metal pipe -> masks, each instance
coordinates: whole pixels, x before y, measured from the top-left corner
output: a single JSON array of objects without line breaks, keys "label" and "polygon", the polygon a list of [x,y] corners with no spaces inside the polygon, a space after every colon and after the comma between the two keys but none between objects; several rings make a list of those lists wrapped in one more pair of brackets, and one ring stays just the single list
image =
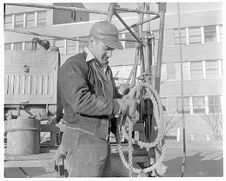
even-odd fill
[{"label": "metal pipe", "polygon": [[[68,40],[82,42],[87,43],[88,41],[76,39],[78,38],[76,37],[73,38],[61,36],[57,36],[46,34],[42,34],[34,32],[29,31],[25,31],[17,29],[5,29],[4,31],[12,32],[17,33],[26,34],[35,36],[39,36],[52,38],[59,39],[66,39]],[[123,39],[119,39],[119,41],[135,42],[136,42],[138,41],[134,40],[122,38]]]},{"label": "metal pipe", "polygon": [[[145,19],[145,20],[138,23],[133,24],[130,26],[127,27],[132,28],[133,28],[140,25],[144,24],[155,19],[159,18],[159,16],[154,16],[156,17],[153,17],[149,19]],[[119,32],[123,32],[123,31],[127,30],[127,28],[123,28],[119,30]]]},{"label": "metal pipe", "polygon": [[61,10],[68,11],[76,11],[85,12],[99,14],[107,15],[108,13],[103,11],[93,10],[83,8],[71,7],[58,6],[50,5],[45,5],[33,3],[6,3],[5,5],[21,6],[30,7],[40,8],[51,9]]},{"label": "metal pipe", "polygon": [[147,10],[146,12],[146,10],[136,9],[121,8],[116,8],[115,10],[118,12],[130,12],[141,13],[146,14],[159,15],[159,13],[152,11]]},{"label": "metal pipe", "polygon": [[183,136],[183,160],[182,164],[181,177],[185,176],[184,175],[185,166],[186,154],[186,147],[185,130],[185,123],[184,106],[184,89],[183,72],[183,63],[182,50],[181,33],[180,15],[180,9],[179,2],[177,3],[178,19],[178,24],[179,40],[179,47],[180,53],[179,51],[180,59],[180,66],[181,72],[180,70],[181,76],[181,93],[182,109],[182,120]]},{"label": "metal pipe", "polygon": [[[144,14],[139,14],[139,22],[131,26],[132,27],[138,26],[139,30],[139,34],[140,38],[142,41],[143,43],[143,36],[142,38],[143,29],[143,25],[145,21],[143,20],[144,16]],[[140,49],[139,53],[140,57],[140,74],[142,74],[145,70],[145,65],[144,61],[143,48],[144,48],[143,45],[140,45],[139,49]],[[145,3],[141,3],[140,5],[138,4],[139,9],[144,9]],[[146,22],[150,22],[148,21],[146,20]]]},{"label": "metal pipe", "polygon": [[160,90],[161,72],[162,58],[163,48],[164,32],[165,13],[166,9],[166,3],[159,3],[160,18],[159,31],[160,29],[159,34],[158,48],[157,55],[157,60],[156,75],[155,88],[157,91],[158,93]]},{"label": "metal pipe", "polygon": [[57,36],[46,34],[41,34],[34,32],[29,31],[25,31],[17,29],[5,29],[4,31],[12,32],[16,33],[20,33],[25,34],[36,36],[40,36],[52,38],[61,39],[65,39],[75,41],[86,42],[88,41],[80,40],[76,39],[78,38],[72,38],[61,36]]},{"label": "metal pipe", "polygon": [[129,27],[123,20],[119,15],[119,14],[115,12],[116,17],[117,17],[126,28],[132,35],[137,41],[138,43],[142,43],[141,42],[138,38]]}]

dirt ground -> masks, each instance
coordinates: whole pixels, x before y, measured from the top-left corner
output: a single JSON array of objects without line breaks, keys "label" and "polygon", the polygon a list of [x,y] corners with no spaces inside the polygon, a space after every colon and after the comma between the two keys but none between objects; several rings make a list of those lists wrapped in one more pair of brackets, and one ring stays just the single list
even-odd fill
[{"label": "dirt ground", "polygon": [[[186,141],[186,157],[184,177],[223,177],[223,142],[217,141],[219,142],[209,141]],[[169,168],[163,177],[181,177],[181,172],[183,153],[182,142],[177,142],[174,140],[166,140],[167,152],[164,160],[164,164]],[[5,177],[9,178],[13,178],[34,177],[39,178],[56,177],[56,173],[47,173],[44,168],[22,168],[26,172],[24,173],[18,168],[5,168],[4,173]],[[123,166],[123,164],[119,161],[113,165],[118,168]],[[120,169],[120,172],[126,173],[126,169]],[[115,171],[114,175],[118,177],[119,176]]]}]

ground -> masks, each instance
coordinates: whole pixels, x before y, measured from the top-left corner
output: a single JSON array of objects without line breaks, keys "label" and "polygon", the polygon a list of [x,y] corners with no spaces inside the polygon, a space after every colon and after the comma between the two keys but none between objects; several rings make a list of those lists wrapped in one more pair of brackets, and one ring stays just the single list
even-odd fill
[{"label": "ground", "polygon": [[[187,141],[186,144],[186,157],[184,177],[223,177],[223,142],[219,141],[216,142],[212,141]],[[164,165],[168,166],[168,170],[164,176],[165,177],[180,177],[181,175],[182,160],[183,156],[182,142],[177,142],[174,140],[166,140],[167,152],[164,161]],[[23,168],[29,177],[56,177],[56,173],[49,173],[45,172],[44,168]],[[5,177],[12,178],[16,178],[27,177],[19,168],[6,168],[5,171]]]}]

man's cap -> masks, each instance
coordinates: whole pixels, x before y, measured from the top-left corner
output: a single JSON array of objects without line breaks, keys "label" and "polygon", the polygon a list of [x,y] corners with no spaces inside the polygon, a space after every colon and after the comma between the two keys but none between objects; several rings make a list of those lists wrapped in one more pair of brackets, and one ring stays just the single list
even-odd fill
[{"label": "man's cap", "polygon": [[121,43],[119,41],[119,35],[117,27],[113,24],[107,21],[101,21],[93,24],[90,30],[89,36],[93,36],[99,39],[107,46],[114,49],[123,49],[123,47]]}]

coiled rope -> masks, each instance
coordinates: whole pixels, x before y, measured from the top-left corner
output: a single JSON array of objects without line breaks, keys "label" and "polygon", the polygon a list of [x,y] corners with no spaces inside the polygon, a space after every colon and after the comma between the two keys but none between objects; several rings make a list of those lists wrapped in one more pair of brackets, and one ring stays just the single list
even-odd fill
[{"label": "coiled rope", "polygon": [[[129,95],[131,98],[131,95],[135,95],[135,91],[136,91],[142,86],[146,92],[143,96],[144,99],[149,98],[150,98],[153,104],[153,114],[156,120],[157,125],[158,129],[158,134],[154,142],[147,143],[139,141],[140,140],[135,140],[132,138],[133,124],[138,120],[136,115],[131,119],[129,119],[129,127],[128,134],[125,129],[126,128],[122,125],[123,123],[123,118],[122,116],[117,126],[117,138],[119,154],[122,161],[125,166],[129,171],[129,174],[131,178],[133,173],[147,173],[152,171],[159,167],[161,163],[162,163],[165,156],[166,151],[166,147],[164,141],[161,140],[163,140],[164,132],[163,127],[164,129],[163,111],[162,104],[160,100],[160,98],[156,90],[150,85],[146,83],[141,83],[131,89]],[[161,155],[155,163],[151,166],[144,169],[141,169],[133,168],[132,153],[133,149],[132,144],[136,144],[140,146],[140,148],[146,148],[147,152],[150,148],[158,146],[156,145],[161,144],[162,144],[162,151]],[[129,161],[127,162],[123,153],[121,143],[121,132],[128,141],[128,159]]]}]

